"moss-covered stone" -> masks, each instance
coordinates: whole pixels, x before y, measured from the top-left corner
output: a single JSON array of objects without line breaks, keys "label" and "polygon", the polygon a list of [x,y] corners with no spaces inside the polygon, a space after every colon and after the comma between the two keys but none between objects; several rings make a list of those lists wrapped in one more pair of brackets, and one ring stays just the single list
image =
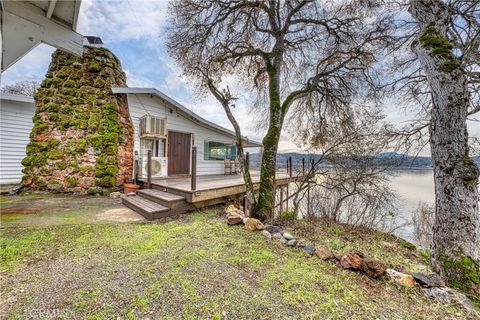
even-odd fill
[{"label": "moss-covered stone", "polygon": [[[75,191],[86,192],[93,189],[98,194],[98,188],[109,190],[117,185],[117,181],[122,181],[118,176],[126,170],[119,167],[119,152],[123,149],[122,144],[129,140],[133,145],[133,136],[127,139],[123,135],[130,130],[124,129],[125,116],[120,113],[119,100],[126,108],[126,100],[122,97],[115,95],[111,92],[111,86],[126,86],[124,73],[120,70],[120,62],[108,49],[86,47],[82,58],[77,57],[59,50],[55,51],[46,76],[35,96],[37,109],[33,120],[34,124],[31,135],[31,141],[27,147],[27,154],[23,161],[26,180],[34,188],[58,191]],[[68,172],[61,182],[57,178],[64,172]]]},{"label": "moss-covered stone", "polygon": [[67,183],[68,187],[73,188],[77,186],[77,178],[72,176],[67,176],[65,179]]}]

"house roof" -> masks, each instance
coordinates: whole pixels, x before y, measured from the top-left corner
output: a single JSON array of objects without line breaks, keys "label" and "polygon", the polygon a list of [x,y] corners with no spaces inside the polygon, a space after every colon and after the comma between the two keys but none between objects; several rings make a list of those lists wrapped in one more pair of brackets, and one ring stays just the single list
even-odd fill
[{"label": "house roof", "polygon": [[[120,94],[149,94],[157,97],[167,102],[175,107],[179,113],[183,115],[187,118],[203,126],[232,137],[235,139],[236,137],[235,133],[232,131],[207,120],[198,115],[179,103],[158,90],[154,88],[143,88],[121,87],[112,87],[112,92]],[[244,136],[245,147],[262,147],[262,143],[251,140]]]},{"label": "house roof", "polygon": [[50,0],[8,1],[0,0],[2,27],[3,55],[1,62],[1,69],[4,70],[9,67],[40,43],[45,43],[79,56],[83,53],[83,37],[76,32],[81,0]]},{"label": "house roof", "polygon": [[13,94],[1,93],[0,96],[1,100],[15,101],[20,102],[24,102],[33,104],[35,102],[33,97],[29,96],[19,95]]}]

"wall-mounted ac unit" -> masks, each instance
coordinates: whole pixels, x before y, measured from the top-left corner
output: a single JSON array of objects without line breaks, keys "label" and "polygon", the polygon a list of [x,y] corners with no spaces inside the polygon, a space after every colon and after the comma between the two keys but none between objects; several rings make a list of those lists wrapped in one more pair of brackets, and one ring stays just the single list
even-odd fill
[{"label": "wall-mounted ac unit", "polygon": [[[168,162],[166,157],[154,157],[156,158],[152,158],[151,171],[151,176],[154,177],[167,177],[168,173]],[[143,174],[146,178],[147,176],[148,171],[147,164],[147,159],[145,159],[141,162],[143,162]]]},{"label": "wall-mounted ac unit", "polygon": [[167,134],[166,123],[166,119],[147,115],[140,118],[140,138],[166,138]]}]

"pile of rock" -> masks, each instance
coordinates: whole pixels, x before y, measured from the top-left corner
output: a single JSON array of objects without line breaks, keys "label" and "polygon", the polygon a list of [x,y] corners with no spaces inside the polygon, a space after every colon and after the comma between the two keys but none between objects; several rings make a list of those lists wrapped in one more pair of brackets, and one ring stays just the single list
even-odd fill
[{"label": "pile of rock", "polygon": [[401,286],[411,288],[418,286],[420,286],[425,295],[444,304],[449,304],[453,303],[462,305],[466,309],[472,311],[480,312],[480,308],[476,306],[462,293],[454,289],[445,286],[445,283],[439,275],[435,273],[414,272],[410,274],[404,273],[391,269],[387,269],[386,274],[389,281]]},{"label": "pile of rock", "polygon": [[324,245],[316,245],[309,243],[302,239],[297,239],[291,234],[283,230],[282,226],[272,225],[265,225],[257,219],[245,217],[242,211],[230,204],[225,210],[227,217],[227,222],[229,225],[244,224],[245,228],[250,231],[261,231],[264,237],[270,240],[277,240],[287,246],[294,247],[301,247],[307,254],[316,256],[322,260],[334,260],[344,269],[360,272],[371,278],[376,279],[385,277],[391,282],[403,287],[412,288],[420,286],[425,294],[429,297],[437,300],[446,304],[457,303],[469,310],[480,311],[465,295],[453,289],[445,287],[445,283],[440,276],[434,273],[426,274],[428,273],[415,272],[410,274],[387,268],[382,262],[366,257],[362,253],[356,252],[351,252],[343,254],[335,253]]}]

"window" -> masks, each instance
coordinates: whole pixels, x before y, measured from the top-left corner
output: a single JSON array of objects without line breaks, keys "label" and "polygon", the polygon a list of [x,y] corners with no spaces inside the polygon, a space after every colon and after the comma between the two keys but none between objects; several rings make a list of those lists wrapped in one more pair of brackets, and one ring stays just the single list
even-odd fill
[{"label": "window", "polygon": [[204,160],[224,160],[226,159],[235,160],[237,153],[237,149],[235,144],[221,143],[222,142],[204,141]]},{"label": "window", "polygon": [[145,139],[141,138],[140,141],[140,151],[141,155],[146,156],[149,149],[152,151],[152,157],[164,157],[165,151],[165,139]]}]

